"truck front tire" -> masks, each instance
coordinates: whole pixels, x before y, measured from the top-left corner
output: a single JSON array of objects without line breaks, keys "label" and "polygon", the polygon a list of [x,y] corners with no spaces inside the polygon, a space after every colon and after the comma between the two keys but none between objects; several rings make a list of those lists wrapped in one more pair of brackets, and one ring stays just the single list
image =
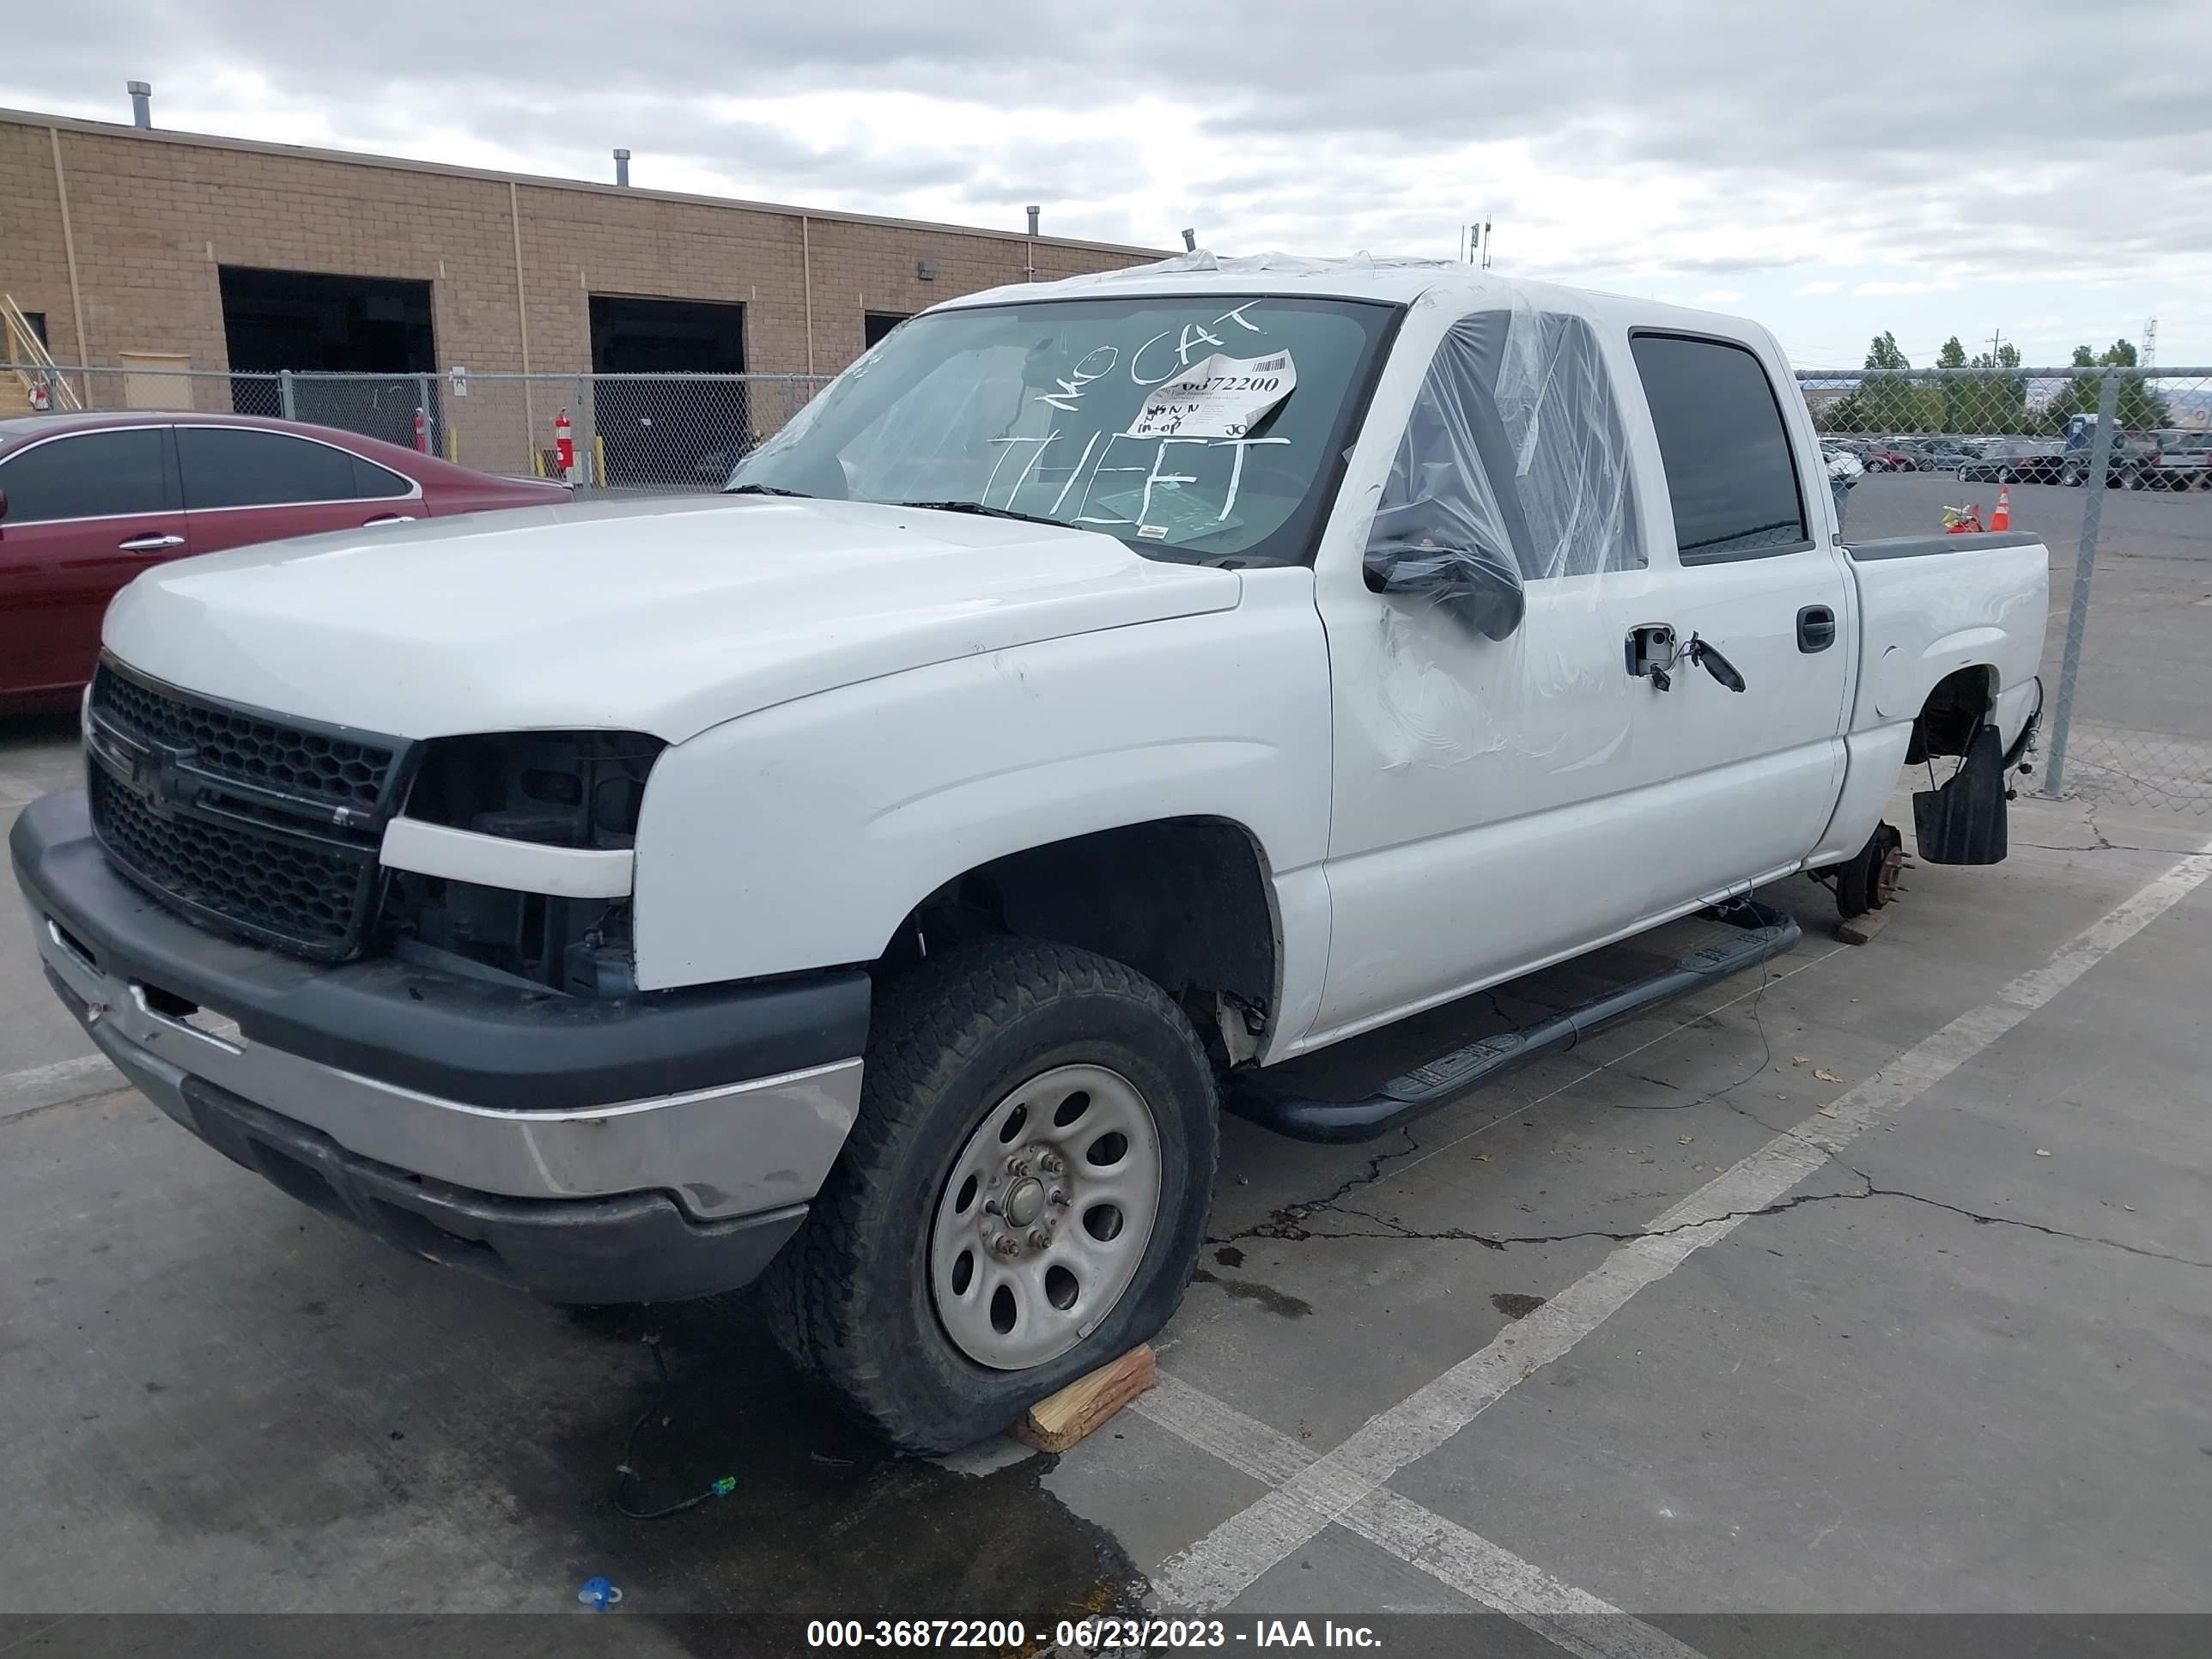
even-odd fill
[{"label": "truck front tire", "polygon": [[1218,1105],[1212,1067],[1190,1022],[1158,986],[1118,962],[1069,945],[993,939],[930,959],[879,990],[856,1123],[804,1227],[772,1267],[765,1283],[772,1326],[787,1352],[894,1446],[916,1452],[951,1451],[1007,1428],[1029,1405],[1155,1334],[1178,1307],[1202,1242],[1218,1153]]}]

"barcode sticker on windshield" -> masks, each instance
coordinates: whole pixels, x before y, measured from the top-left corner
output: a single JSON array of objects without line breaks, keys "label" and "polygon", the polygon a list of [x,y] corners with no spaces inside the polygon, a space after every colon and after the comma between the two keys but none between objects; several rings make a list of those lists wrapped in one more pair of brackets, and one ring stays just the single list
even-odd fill
[{"label": "barcode sticker on windshield", "polygon": [[1297,380],[1292,356],[1285,351],[1259,358],[1237,359],[1217,354],[1191,366],[1151,391],[1124,435],[1132,438],[1174,436],[1241,438],[1292,392]]}]

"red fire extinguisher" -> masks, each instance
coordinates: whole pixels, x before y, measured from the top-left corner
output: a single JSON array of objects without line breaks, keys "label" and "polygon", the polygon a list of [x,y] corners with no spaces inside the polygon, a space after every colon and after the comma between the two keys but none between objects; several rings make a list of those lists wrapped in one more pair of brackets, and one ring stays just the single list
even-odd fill
[{"label": "red fire extinguisher", "polygon": [[414,414],[414,433],[415,447],[418,452],[428,453],[429,449],[428,426],[426,410],[418,405]]},{"label": "red fire extinguisher", "polygon": [[566,482],[574,480],[574,453],[572,426],[567,410],[563,407],[557,415],[555,425],[556,463],[562,479]]}]

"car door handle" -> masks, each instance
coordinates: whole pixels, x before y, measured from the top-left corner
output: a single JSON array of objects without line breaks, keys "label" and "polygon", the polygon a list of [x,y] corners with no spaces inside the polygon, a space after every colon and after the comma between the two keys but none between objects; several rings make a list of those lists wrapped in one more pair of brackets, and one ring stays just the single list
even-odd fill
[{"label": "car door handle", "polygon": [[1800,609],[1796,617],[1796,635],[1798,650],[1805,653],[1816,653],[1826,650],[1832,645],[1836,637],[1836,623],[1833,611],[1826,605],[1809,605]]},{"label": "car door handle", "polygon": [[147,552],[159,551],[185,545],[186,538],[180,535],[148,532],[124,540],[118,544],[118,551]]},{"label": "car door handle", "polygon": [[364,521],[364,527],[389,524],[411,522],[415,521],[414,514],[386,514],[373,517]]}]

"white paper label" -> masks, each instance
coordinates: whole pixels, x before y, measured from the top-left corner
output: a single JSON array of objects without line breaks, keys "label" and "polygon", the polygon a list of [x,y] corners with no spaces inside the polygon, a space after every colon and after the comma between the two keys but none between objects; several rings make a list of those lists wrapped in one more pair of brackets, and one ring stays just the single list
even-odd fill
[{"label": "white paper label", "polygon": [[1291,394],[1297,381],[1291,354],[1286,351],[1257,358],[1238,359],[1218,354],[1194,364],[1151,391],[1124,435],[1132,438],[1176,436],[1243,438],[1259,420]]}]

